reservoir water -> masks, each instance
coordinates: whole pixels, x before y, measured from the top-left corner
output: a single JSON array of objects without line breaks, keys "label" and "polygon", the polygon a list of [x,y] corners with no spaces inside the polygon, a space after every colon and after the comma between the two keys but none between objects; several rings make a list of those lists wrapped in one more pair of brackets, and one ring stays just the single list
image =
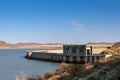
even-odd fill
[{"label": "reservoir water", "polygon": [[16,75],[17,76],[20,76],[20,73],[23,72],[25,73],[27,77],[31,76],[40,75],[42,76],[45,72],[53,72],[59,67],[59,63],[54,63],[48,62],[37,60],[29,60],[24,58],[25,54],[26,56],[26,51],[33,50],[31,49],[0,49],[0,80],[15,80]]}]

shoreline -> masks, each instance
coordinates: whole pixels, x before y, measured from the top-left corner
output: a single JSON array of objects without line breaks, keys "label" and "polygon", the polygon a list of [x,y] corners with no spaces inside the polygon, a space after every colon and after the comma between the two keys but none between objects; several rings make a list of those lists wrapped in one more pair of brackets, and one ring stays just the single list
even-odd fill
[{"label": "shoreline", "polygon": [[62,47],[58,48],[0,48],[0,50],[3,49],[62,49]]},{"label": "shoreline", "polygon": [[62,49],[63,48],[62,45],[58,46],[57,45],[55,46],[48,45],[50,46],[45,45],[47,46],[38,46],[32,47],[26,46],[28,47],[21,47],[23,46],[19,47],[0,47],[0,49]]},{"label": "shoreline", "polygon": [[63,48],[63,45],[18,45],[4,46],[0,45],[0,49],[59,49]]}]

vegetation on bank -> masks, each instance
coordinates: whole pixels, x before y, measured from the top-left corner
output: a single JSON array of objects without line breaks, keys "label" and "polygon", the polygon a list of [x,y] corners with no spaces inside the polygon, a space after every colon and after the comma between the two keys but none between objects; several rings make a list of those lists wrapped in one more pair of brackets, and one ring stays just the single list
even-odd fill
[{"label": "vegetation on bank", "polygon": [[[27,78],[24,77],[24,75],[21,79],[17,78],[16,80],[119,80],[120,78],[120,56],[112,56],[109,58],[105,59],[101,59],[99,60],[95,63],[79,64],[68,64],[63,62],[62,64],[61,62],[60,68],[55,71],[54,73],[50,72],[45,73],[44,76],[34,76]],[[22,79],[23,78],[25,79]]]}]

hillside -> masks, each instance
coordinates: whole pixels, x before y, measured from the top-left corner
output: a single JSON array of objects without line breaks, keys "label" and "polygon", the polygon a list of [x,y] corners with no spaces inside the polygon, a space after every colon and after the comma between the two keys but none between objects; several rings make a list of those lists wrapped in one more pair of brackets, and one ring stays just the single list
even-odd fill
[{"label": "hillside", "polygon": [[13,45],[8,43],[4,41],[0,41],[0,48],[8,48],[13,46]]},{"label": "hillside", "polygon": [[111,47],[110,47],[101,53],[108,54],[119,54],[120,52],[120,42],[118,42],[115,44]]}]

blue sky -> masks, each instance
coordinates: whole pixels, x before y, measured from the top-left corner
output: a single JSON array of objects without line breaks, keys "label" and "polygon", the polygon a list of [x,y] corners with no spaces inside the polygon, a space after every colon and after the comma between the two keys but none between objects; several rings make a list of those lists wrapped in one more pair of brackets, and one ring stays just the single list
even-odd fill
[{"label": "blue sky", "polygon": [[90,42],[113,42],[120,41],[120,0],[0,0],[0,40],[2,40],[6,41],[10,43],[25,42],[29,42],[48,43],[76,43],[80,44]]}]

